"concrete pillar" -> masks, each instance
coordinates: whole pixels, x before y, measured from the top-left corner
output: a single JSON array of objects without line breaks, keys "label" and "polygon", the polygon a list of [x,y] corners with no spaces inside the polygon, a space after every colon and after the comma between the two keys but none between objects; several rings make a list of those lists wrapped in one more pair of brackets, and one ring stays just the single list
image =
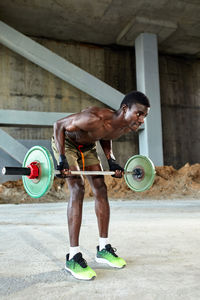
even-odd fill
[{"label": "concrete pillar", "polygon": [[137,37],[135,41],[136,61],[136,70],[137,86],[137,90],[142,92],[149,98],[151,106],[150,112],[148,116],[145,121],[145,128],[139,132],[139,144],[140,154],[147,156],[153,161],[156,166],[163,166],[163,154],[162,133],[161,114],[160,95],[159,74],[158,57],[157,36],[154,34],[146,33],[142,33]]}]

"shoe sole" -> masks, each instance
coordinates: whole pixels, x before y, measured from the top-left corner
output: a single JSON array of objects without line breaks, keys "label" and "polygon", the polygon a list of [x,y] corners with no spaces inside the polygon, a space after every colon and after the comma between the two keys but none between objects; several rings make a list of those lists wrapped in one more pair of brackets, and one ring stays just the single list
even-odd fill
[{"label": "shoe sole", "polygon": [[95,257],[95,261],[98,263],[101,263],[106,264],[114,268],[116,268],[121,269],[125,267],[127,265],[120,266],[122,267],[117,266],[105,259],[101,258]]},{"label": "shoe sole", "polygon": [[82,280],[89,281],[93,280],[97,277],[95,276],[91,277],[93,278],[88,278],[82,277],[74,272],[70,269],[65,266],[65,270],[69,273],[75,278],[79,280]]}]

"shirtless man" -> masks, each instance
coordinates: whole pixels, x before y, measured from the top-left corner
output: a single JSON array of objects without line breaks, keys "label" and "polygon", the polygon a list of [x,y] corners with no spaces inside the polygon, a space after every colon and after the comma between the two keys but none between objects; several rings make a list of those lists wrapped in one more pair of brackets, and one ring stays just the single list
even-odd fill
[{"label": "shirtless man", "polygon": [[[52,139],[52,148],[56,159],[58,163],[57,169],[61,171],[61,176],[66,177],[70,193],[67,212],[70,244],[70,250],[66,257],[66,270],[70,272],[75,278],[86,280],[90,280],[96,277],[96,273],[87,264],[83,258],[79,246],[79,236],[82,218],[82,209],[84,194],[84,182],[82,176],[70,176],[70,170],[78,170],[84,168],[89,171],[97,171],[102,170],[101,164],[97,155],[95,142],[99,141],[107,159],[110,170],[115,172],[114,177],[121,178],[123,174],[123,168],[118,165],[112,151],[112,139],[115,139],[131,131],[137,131],[140,125],[142,125],[149,111],[150,106],[148,98],[140,92],[134,91],[125,96],[121,103],[120,108],[116,111],[106,108],[90,107],[80,112],[57,121],[54,125],[54,136]],[[97,254],[95,258],[98,263],[107,263],[110,267],[123,268],[126,264],[125,260],[116,255],[116,250],[111,245],[108,240],[108,232],[110,212],[109,204],[107,194],[107,188],[104,181],[104,176],[93,175],[87,177],[92,189],[95,199],[95,210],[98,222],[99,236],[99,246],[97,246]]]}]

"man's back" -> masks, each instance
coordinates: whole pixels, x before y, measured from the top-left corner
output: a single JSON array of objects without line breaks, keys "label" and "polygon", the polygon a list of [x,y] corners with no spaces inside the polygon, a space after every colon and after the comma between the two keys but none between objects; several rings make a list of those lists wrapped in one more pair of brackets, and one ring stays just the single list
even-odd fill
[{"label": "man's back", "polygon": [[106,108],[90,107],[85,109],[79,113],[72,115],[61,120],[60,121],[65,131],[65,135],[77,144],[90,144],[96,141],[101,139],[110,140],[119,136],[125,132],[121,129],[116,121],[117,117],[115,112]]}]

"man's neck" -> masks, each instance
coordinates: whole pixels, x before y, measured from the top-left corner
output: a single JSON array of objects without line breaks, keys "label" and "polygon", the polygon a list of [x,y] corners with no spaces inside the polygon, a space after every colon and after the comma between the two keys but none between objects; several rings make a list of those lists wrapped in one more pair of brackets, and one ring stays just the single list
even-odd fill
[{"label": "man's neck", "polygon": [[120,107],[120,109],[115,112],[114,112],[112,120],[112,124],[117,127],[119,126],[122,127],[126,125],[124,119],[124,114],[122,109]]}]

